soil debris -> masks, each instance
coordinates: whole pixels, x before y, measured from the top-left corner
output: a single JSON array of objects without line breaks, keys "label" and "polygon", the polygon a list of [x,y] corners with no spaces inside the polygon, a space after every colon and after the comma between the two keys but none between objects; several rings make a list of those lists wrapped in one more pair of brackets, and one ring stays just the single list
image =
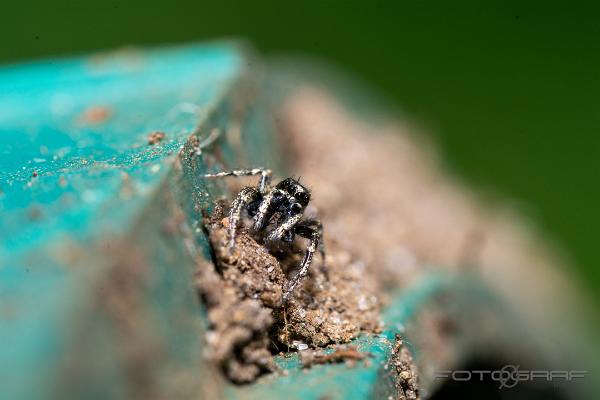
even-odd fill
[{"label": "soil debris", "polygon": [[300,350],[336,343],[345,343],[356,337],[361,331],[376,331],[379,326],[379,301],[370,287],[369,281],[362,278],[364,266],[333,245],[329,248],[325,267],[317,262],[312,266],[309,275],[284,305],[282,298],[288,275],[292,276],[304,251],[301,245],[270,251],[251,236],[241,226],[236,241],[236,245],[231,251],[228,247],[229,238],[223,203],[218,203],[210,217],[205,218],[204,225],[213,249],[215,265],[200,261],[197,276],[197,287],[208,309],[210,328],[207,338],[209,349],[209,358],[220,365],[228,378],[237,383],[251,382],[263,372],[275,370],[275,366],[272,360],[272,353],[292,348]]},{"label": "soil debris", "polygon": [[105,106],[93,106],[86,109],[81,115],[80,120],[85,123],[92,124],[100,124],[106,121],[111,115],[111,109]]},{"label": "soil debris", "polygon": [[417,367],[408,348],[404,344],[400,336],[396,334],[396,342],[393,350],[393,354],[390,362],[393,373],[397,374],[396,385],[398,392],[397,400],[419,400],[419,391]]},{"label": "soil debris", "polygon": [[27,215],[30,221],[39,221],[45,218],[45,214],[42,208],[38,205],[34,204],[34,205],[30,206],[27,211]]},{"label": "soil debris", "polygon": [[[373,289],[374,283],[364,275],[365,265],[331,241],[327,246],[327,257],[325,266],[317,264],[312,266],[308,278],[291,296],[285,309],[277,310],[274,314],[282,328],[277,333],[277,339],[282,343],[293,346],[296,341],[319,347],[332,343],[345,343],[356,337],[362,331],[376,332],[379,328],[379,320],[380,302]],[[299,262],[299,256],[287,265],[292,270]]]},{"label": "soil debris", "polygon": [[154,131],[148,135],[148,145],[153,145],[157,144],[163,140],[166,136],[164,132],[158,131]]},{"label": "soil debris", "polygon": [[59,178],[59,186],[62,188],[64,188],[68,186],[68,182],[66,178],[65,177],[61,175]]},{"label": "soil debris", "polygon": [[345,362],[350,366],[354,366],[357,361],[364,360],[371,356],[371,353],[358,351],[355,346],[349,346],[345,347],[336,348],[332,353],[327,353],[323,350],[311,350],[300,352],[300,358],[303,368],[308,368],[316,364],[323,364]]},{"label": "soil debris", "polygon": [[241,231],[238,240],[238,244],[230,254],[226,244],[228,239],[220,221],[222,217],[222,208],[218,207],[211,218],[205,221],[216,257],[218,273],[213,265],[207,262],[200,262],[197,274],[197,287],[208,309],[208,318],[210,326],[207,338],[209,348],[208,357],[222,367],[226,376],[236,383],[249,383],[264,371],[273,371],[275,367],[270,350],[269,332],[274,322],[269,306],[281,305],[284,276],[276,260],[262,247]]}]

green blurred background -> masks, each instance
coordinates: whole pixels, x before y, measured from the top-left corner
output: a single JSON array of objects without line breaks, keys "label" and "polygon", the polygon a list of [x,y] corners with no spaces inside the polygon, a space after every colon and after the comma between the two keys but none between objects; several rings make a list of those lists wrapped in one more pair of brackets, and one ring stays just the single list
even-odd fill
[{"label": "green blurred background", "polygon": [[479,1],[457,2],[408,1],[388,2],[324,2],[146,1],[23,1],[4,2],[0,30],[0,63],[129,45],[158,44],[236,36],[248,38],[263,53],[299,52],[319,56],[364,78],[396,101],[412,118],[425,122],[435,136],[449,166],[481,190],[511,200],[557,244],[565,250],[600,305],[600,274],[596,224],[600,219],[599,164],[597,160],[600,146],[600,6],[570,2]]}]

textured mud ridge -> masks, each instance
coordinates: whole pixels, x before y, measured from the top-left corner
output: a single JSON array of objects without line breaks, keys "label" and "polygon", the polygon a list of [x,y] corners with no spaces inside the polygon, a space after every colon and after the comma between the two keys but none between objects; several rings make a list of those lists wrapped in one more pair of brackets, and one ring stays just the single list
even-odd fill
[{"label": "textured mud ridge", "polygon": [[395,379],[398,396],[397,400],[416,400],[420,399],[419,393],[418,376],[417,367],[410,352],[403,342],[400,336],[397,336],[391,361],[386,367],[393,374],[397,374],[397,379]]},{"label": "textured mud ridge", "polygon": [[283,289],[289,276],[293,276],[303,252],[303,244],[300,240],[289,248],[269,250],[252,238],[244,228],[240,229],[235,248],[230,252],[227,245],[229,240],[225,204],[219,204],[211,216],[205,219],[205,225],[214,253],[214,264],[200,261],[197,278],[197,287],[208,309],[210,328],[207,338],[209,349],[209,358],[221,366],[227,377],[238,383],[252,382],[260,373],[276,370],[271,354],[293,349],[304,350],[310,347],[320,347],[334,343],[345,343],[356,337],[361,331],[376,331],[379,327],[379,301],[372,289],[374,284],[364,277],[364,265],[336,246],[335,241],[326,241],[327,255],[325,265],[319,257],[315,259],[307,278],[295,291],[284,306],[282,299]]}]

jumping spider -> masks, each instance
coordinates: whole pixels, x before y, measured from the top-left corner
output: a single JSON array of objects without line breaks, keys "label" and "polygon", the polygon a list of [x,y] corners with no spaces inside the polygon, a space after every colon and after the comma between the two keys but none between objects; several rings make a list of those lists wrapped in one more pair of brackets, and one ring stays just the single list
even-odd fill
[{"label": "jumping spider", "polygon": [[[322,243],[322,223],[315,219],[303,219],[303,213],[310,200],[310,191],[294,178],[287,178],[272,187],[271,182],[272,170],[263,168],[255,168],[222,172],[204,175],[205,178],[236,177],[252,176],[261,175],[257,187],[249,186],[243,188],[232,203],[229,215],[229,249],[232,250],[235,246],[235,239],[242,212],[244,208],[253,220],[251,230],[253,234],[265,234],[265,243],[271,243],[279,240],[285,243],[291,243],[297,235],[310,240],[297,274],[288,283],[283,294],[283,302],[287,301],[290,295],[307,274],[315,253],[319,249],[324,260],[324,249]],[[271,222],[274,227],[267,231]]]}]

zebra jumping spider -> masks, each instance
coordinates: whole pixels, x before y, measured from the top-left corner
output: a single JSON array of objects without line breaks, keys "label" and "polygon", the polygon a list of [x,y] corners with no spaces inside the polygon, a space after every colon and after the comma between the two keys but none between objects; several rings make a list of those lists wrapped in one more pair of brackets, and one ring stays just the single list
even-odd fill
[{"label": "zebra jumping spider", "polygon": [[271,186],[272,170],[263,168],[254,168],[228,171],[204,175],[205,178],[240,177],[260,175],[258,185],[245,187],[240,191],[232,203],[229,215],[229,250],[235,248],[235,238],[244,208],[253,221],[251,229],[252,234],[264,234],[265,243],[280,241],[287,243],[291,243],[297,235],[310,241],[296,275],[287,284],[283,294],[283,301],[286,302],[293,291],[307,274],[315,253],[319,249],[324,261],[324,252],[322,243],[323,231],[321,222],[315,219],[303,219],[304,211],[310,200],[310,191],[295,179],[290,177],[279,182],[275,186]]}]

